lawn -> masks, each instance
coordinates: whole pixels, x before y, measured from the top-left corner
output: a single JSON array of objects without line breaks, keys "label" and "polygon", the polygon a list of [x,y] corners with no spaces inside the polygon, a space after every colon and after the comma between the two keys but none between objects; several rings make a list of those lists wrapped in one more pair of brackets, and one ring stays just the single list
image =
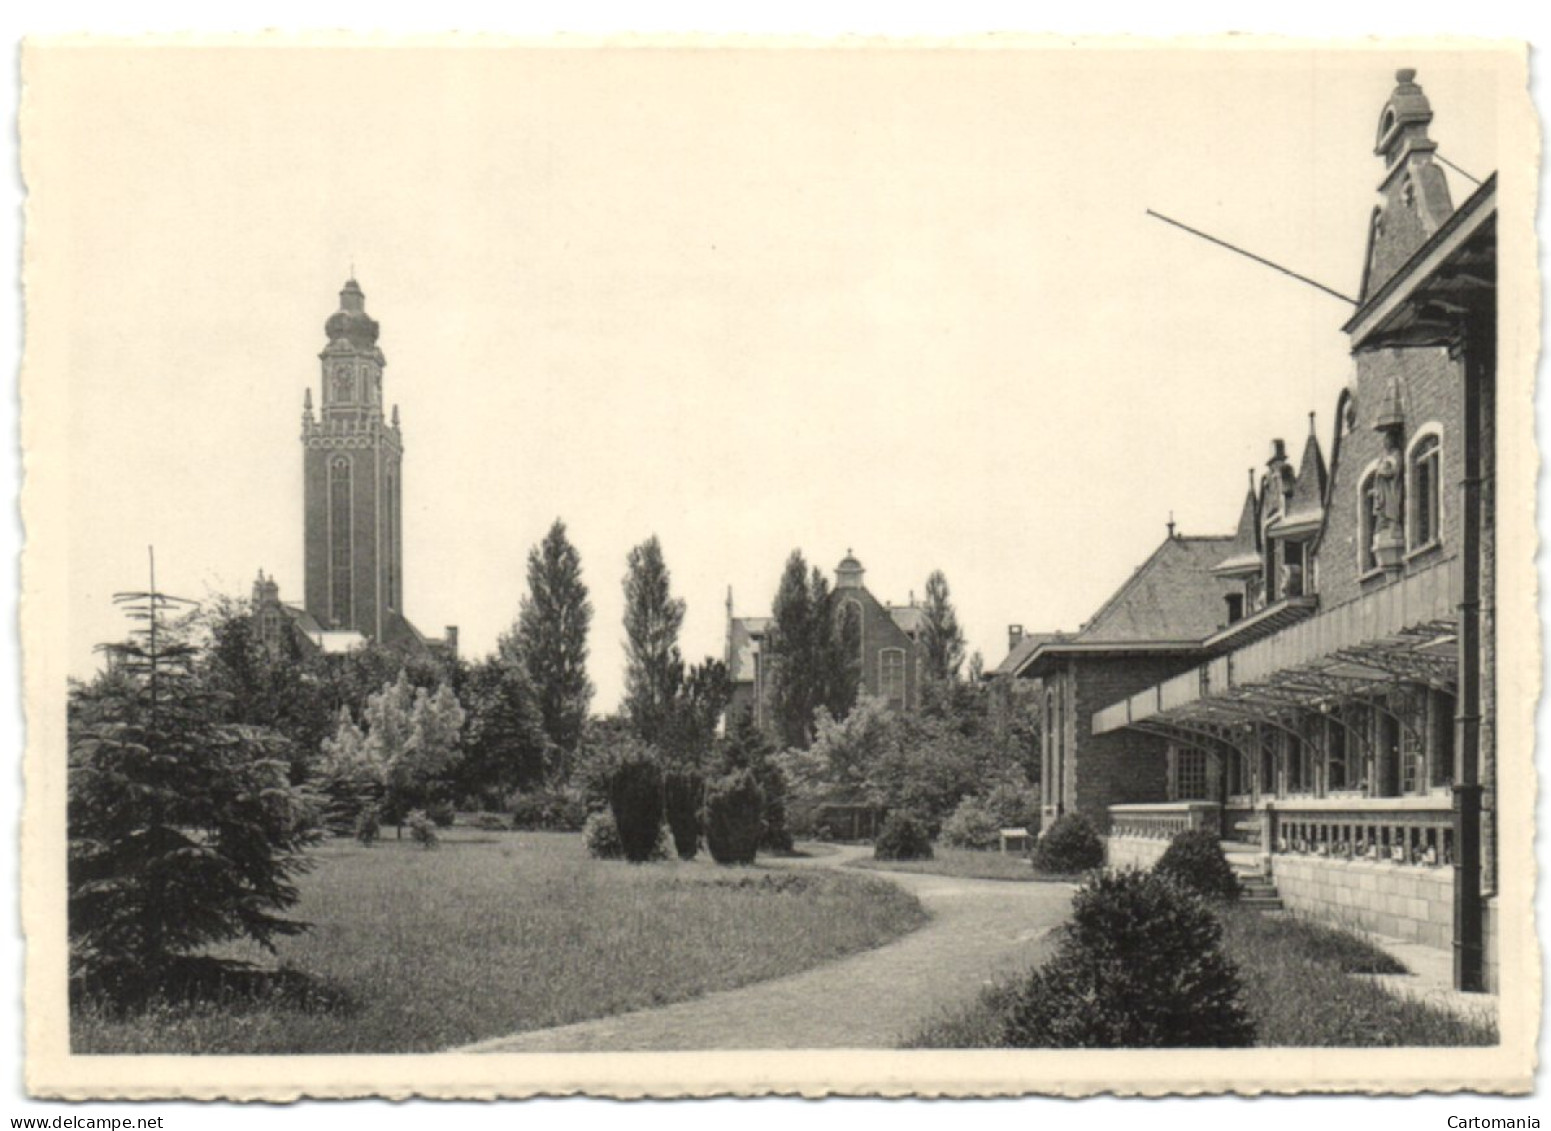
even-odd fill
[{"label": "lawn", "polygon": [[932,860],[900,861],[865,858],[850,862],[849,867],[881,871],[897,871],[982,879],[1028,882],[1044,880],[1048,878],[1035,872],[1027,855],[935,846]]},{"label": "lawn", "polygon": [[[253,1000],[167,1005],[122,1019],[83,1009],[72,1018],[72,1049],[78,1053],[375,1053],[437,1050],[500,1035],[663,1004],[791,973],[891,940],[926,921],[915,898],[879,878],[779,867],[721,869],[705,859],[638,866],[591,860],[576,834],[477,832],[453,829],[435,852],[389,838],[370,848],[335,840],[318,851],[318,868],[304,879],[296,916],[314,924],[304,936],[281,943],[278,961],[306,992],[271,992]],[[259,952],[232,955],[276,963]]]},{"label": "lawn", "polygon": [[[1266,1047],[1417,1047],[1493,1045],[1499,1039],[1490,1021],[1463,1019],[1441,1008],[1391,993],[1363,975],[1406,972],[1388,953],[1347,932],[1289,916],[1271,916],[1241,908],[1227,908],[1221,915],[1226,950],[1241,971],[1244,1004],[1255,1021],[1257,1044]],[[971,1005],[938,1018],[906,1041],[907,1047],[948,1048],[993,1048],[1002,1046],[1003,1017],[1011,1010],[1022,979],[1012,977],[988,986]]]}]

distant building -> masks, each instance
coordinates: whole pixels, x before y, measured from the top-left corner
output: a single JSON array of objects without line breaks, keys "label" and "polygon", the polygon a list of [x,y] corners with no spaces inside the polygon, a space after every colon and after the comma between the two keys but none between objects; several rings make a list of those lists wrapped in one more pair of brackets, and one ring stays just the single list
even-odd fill
[{"label": "distant building", "polygon": [[[835,569],[834,597],[837,616],[849,610],[860,620],[861,695],[882,698],[894,709],[912,711],[920,706],[923,654],[920,638],[923,612],[912,596],[908,604],[897,606],[881,602],[864,586],[865,569],[849,551]],[[765,650],[773,618],[767,616],[739,617],[735,615],[731,588],[727,598],[727,625],[725,658],[733,688],[727,714],[731,720],[750,710],[761,727],[768,721],[769,672]]]},{"label": "distant building", "polygon": [[322,372],[321,412],[315,417],[311,389],[306,390],[303,413],[305,606],[299,608],[280,601],[278,583],[260,573],[253,590],[253,612],[262,638],[274,646],[282,626],[288,625],[305,645],[325,653],[347,652],[370,640],[412,652],[441,651],[457,654],[457,628],[449,626],[441,640],[426,638],[403,613],[402,433],[396,404],[388,421],[383,413],[383,371],[387,362],[377,343],[380,325],[364,312],[364,293],[352,277],[340,292],[340,308],[324,323],[328,342],[320,356]]}]

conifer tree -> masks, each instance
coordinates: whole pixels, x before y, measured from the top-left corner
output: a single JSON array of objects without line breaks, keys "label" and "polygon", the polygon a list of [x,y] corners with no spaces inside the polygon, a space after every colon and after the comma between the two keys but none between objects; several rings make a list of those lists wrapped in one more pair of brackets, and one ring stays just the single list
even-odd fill
[{"label": "conifer tree", "polygon": [[941,570],[934,570],[927,580],[923,609],[922,636],[928,678],[943,681],[957,679],[964,657],[965,639],[954,609],[947,580]]},{"label": "conifer tree", "polygon": [[156,591],[153,568],[150,589],[114,598],[140,624],[126,643],[105,646],[109,669],[88,685],[72,688],[68,726],[68,927],[73,988],[132,1002],[187,984],[205,946],[245,937],[273,950],[274,940],[303,930],[305,925],[282,915],[299,898],[293,879],[308,867],[306,849],[316,838],[316,811],[305,793],[289,781],[286,740],[269,729],[225,723],[223,697],[201,685],[194,673],[196,650],[165,625],[168,612],[189,604]]},{"label": "conifer tree", "polygon": [[593,609],[582,577],[579,553],[567,538],[565,523],[557,518],[541,544],[530,551],[527,570],[529,591],[523,598],[515,631],[501,641],[502,656],[522,658],[537,693],[544,729],[562,765],[568,765],[575,753],[588,714],[593,688],[586,671],[588,636]]},{"label": "conifer tree", "polygon": [[648,744],[659,745],[669,733],[685,671],[677,641],[685,611],[684,600],[672,598],[669,575],[658,538],[654,535],[629,552],[624,582],[627,671],[624,708],[638,736]]}]

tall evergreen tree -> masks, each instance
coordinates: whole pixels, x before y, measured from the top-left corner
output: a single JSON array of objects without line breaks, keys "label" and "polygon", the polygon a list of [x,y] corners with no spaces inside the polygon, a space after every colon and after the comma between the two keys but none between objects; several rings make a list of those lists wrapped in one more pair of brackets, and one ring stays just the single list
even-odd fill
[{"label": "tall evergreen tree", "polygon": [[630,550],[624,579],[626,651],[627,664],[624,709],[639,737],[648,744],[659,745],[669,732],[685,670],[677,641],[685,611],[685,601],[671,597],[670,576],[656,535]]},{"label": "tall evergreen tree", "polygon": [[110,669],[89,685],[72,688],[68,721],[68,919],[72,987],[134,1001],[187,982],[205,947],[244,936],[272,949],[274,940],[303,930],[304,925],[281,914],[299,898],[293,878],[307,868],[316,812],[306,795],[289,782],[285,739],[273,730],[228,723],[230,704],[195,677],[196,649],[167,630],[162,618],[180,602],[156,591],[153,571],[150,590],[117,598],[142,625],[127,643],[109,646]]},{"label": "tall evergreen tree", "polygon": [[587,675],[588,635],[593,609],[581,573],[580,555],[569,541],[563,521],[557,518],[541,544],[530,551],[528,562],[528,592],[523,598],[515,631],[501,640],[501,652],[507,658],[521,657],[537,693],[544,729],[563,764],[569,764],[580,740],[594,689]]},{"label": "tall evergreen tree", "polygon": [[815,618],[807,564],[800,550],[793,550],[784,568],[772,607],[772,623],[767,639],[766,651],[770,664],[771,715],[783,746],[806,748],[811,738],[813,712],[818,704],[819,673],[814,663],[813,628]]},{"label": "tall evergreen tree", "polygon": [[800,550],[794,550],[787,561],[773,605],[773,621],[766,648],[772,662],[771,707],[778,734],[785,746],[805,748],[812,739],[815,713],[821,706],[841,718],[853,707],[860,685],[861,625],[850,605],[838,602],[826,575],[816,567],[810,573]]},{"label": "tall evergreen tree", "polygon": [[923,609],[922,636],[928,678],[943,681],[957,679],[964,657],[965,639],[954,609],[947,580],[941,570],[934,570],[927,580]]}]

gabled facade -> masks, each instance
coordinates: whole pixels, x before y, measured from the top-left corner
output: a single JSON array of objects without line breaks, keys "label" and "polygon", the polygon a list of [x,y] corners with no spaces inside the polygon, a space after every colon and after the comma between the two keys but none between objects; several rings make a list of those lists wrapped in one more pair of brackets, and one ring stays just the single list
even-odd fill
[{"label": "gabled facade", "polygon": [[[1242,619],[1209,645],[1213,656],[1131,695],[1118,695],[1080,722],[1096,737],[1143,733],[1161,741],[1165,758],[1201,760],[1212,785],[1187,820],[1212,824],[1227,840],[1254,845],[1287,906],[1455,952],[1457,986],[1477,990],[1494,980],[1491,939],[1495,882],[1494,602],[1496,181],[1490,178],[1455,210],[1426,132],[1432,112],[1411,71],[1402,71],[1381,116],[1376,150],[1384,163],[1358,310],[1345,325],[1353,357],[1353,378],[1337,400],[1328,472],[1312,435],[1295,476],[1277,444],[1260,491],[1246,497],[1234,543],[1214,571],[1237,586]],[[1139,841],[1160,847],[1186,819],[1165,790],[1150,803],[1111,808],[1112,847],[1133,858]]]}]

